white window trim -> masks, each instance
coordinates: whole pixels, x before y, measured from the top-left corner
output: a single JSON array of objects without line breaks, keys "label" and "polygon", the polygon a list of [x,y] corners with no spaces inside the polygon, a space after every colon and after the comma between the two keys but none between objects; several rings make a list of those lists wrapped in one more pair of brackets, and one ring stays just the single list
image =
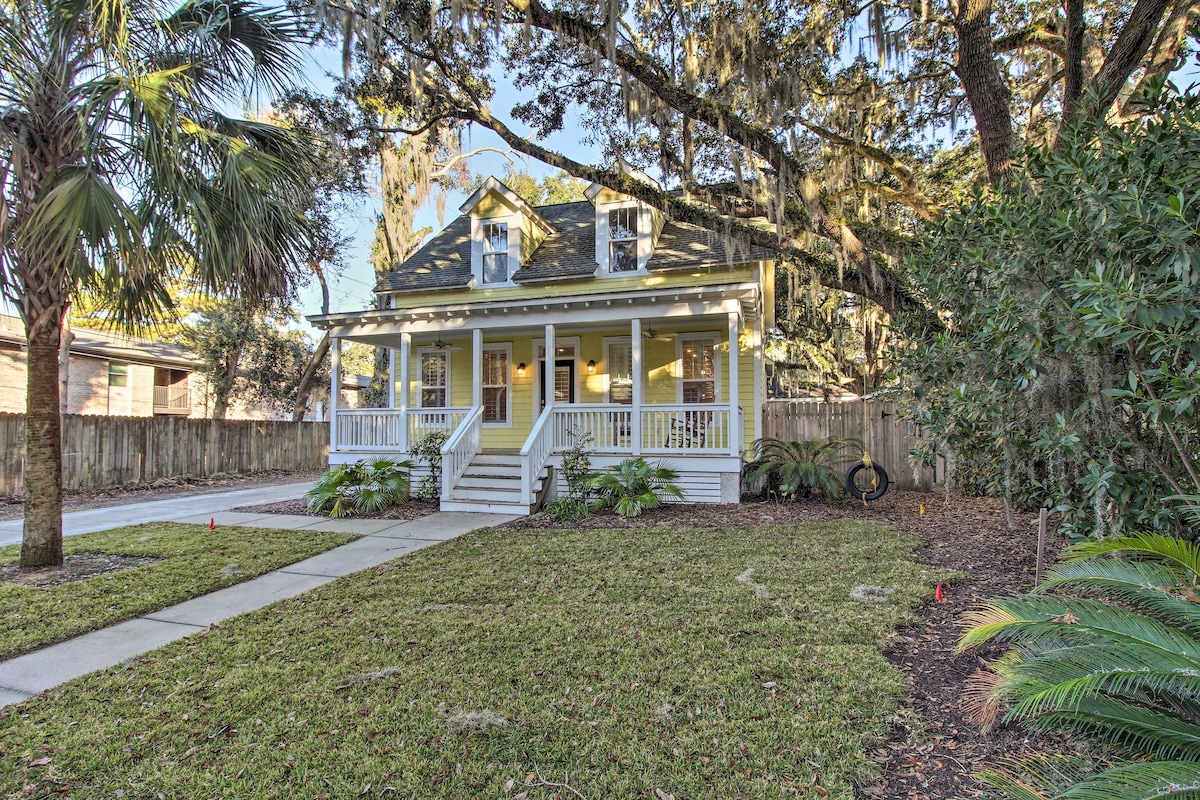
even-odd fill
[{"label": "white window trim", "polygon": [[453,407],[451,388],[451,348],[440,348],[433,346],[416,347],[416,368],[417,372],[415,406],[417,408],[432,408],[423,405],[423,388],[424,390],[422,361],[425,354],[431,353],[444,355],[446,362],[445,406],[435,408],[446,408]]},{"label": "white window trim", "polygon": [[[597,277],[606,278],[615,278],[645,276],[649,274],[648,265],[651,255],[653,218],[649,206],[634,200],[600,204],[596,208],[596,255],[598,267]],[[636,208],[638,212],[637,258],[638,268],[631,271],[615,272],[611,271],[610,256],[609,212],[627,208]]]},{"label": "white window trim", "polygon": [[683,396],[684,381],[683,370],[683,348],[685,340],[692,341],[704,341],[712,344],[714,353],[714,404],[721,403],[722,366],[721,349],[722,338],[719,332],[709,331],[676,333],[676,401],[679,405],[684,403]]},{"label": "white window trim", "polygon": [[[603,337],[602,341],[603,361],[600,366],[604,370],[605,380],[605,402],[609,404],[613,403],[611,396],[611,388],[612,372],[610,366],[610,357],[609,352],[611,347],[616,346],[629,346],[632,350],[632,338],[629,336],[620,336],[616,337]],[[631,369],[632,367],[632,357],[631,359]]]},{"label": "white window trim", "polygon": [[[484,352],[489,350],[505,352],[507,367],[505,373],[506,403],[505,422],[481,422],[482,426],[486,428],[513,428],[513,375],[515,368],[513,362],[511,341],[501,343],[485,343],[482,348]],[[489,388],[489,384],[484,383],[481,389]],[[498,385],[490,385],[493,389]],[[486,369],[484,373],[486,378]]]},{"label": "white window trim", "polygon": [[[504,216],[480,218],[471,217],[471,246],[472,272],[477,288],[490,289],[516,286],[512,279],[513,275],[520,269],[521,218],[520,212]],[[507,282],[485,283],[483,279],[484,231],[486,224],[506,224],[508,233],[508,278]]]}]

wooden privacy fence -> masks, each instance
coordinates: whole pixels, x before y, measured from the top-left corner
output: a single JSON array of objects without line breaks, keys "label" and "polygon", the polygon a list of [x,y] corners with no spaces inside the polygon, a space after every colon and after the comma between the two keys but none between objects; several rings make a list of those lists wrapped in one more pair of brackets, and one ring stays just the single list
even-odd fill
[{"label": "wooden privacy fence", "polygon": [[[908,453],[921,437],[913,425],[900,419],[897,414],[898,404],[894,402],[856,399],[831,401],[809,400],[769,400],[764,403],[763,436],[793,441],[807,440],[825,437],[855,437],[863,440],[872,458],[886,470],[894,488],[905,490],[929,491],[942,477],[941,471],[928,468],[913,468],[907,461]],[[866,427],[864,431],[864,404]]]},{"label": "wooden privacy fence", "polygon": [[[94,489],[130,485],[186,475],[207,476],[216,473],[243,473],[267,470],[309,470],[326,468],[329,442],[329,423],[194,419],[174,416],[130,417],[67,415],[63,416],[63,467],[64,489]],[[0,495],[20,494],[23,490],[24,437],[25,415],[4,413],[0,417]]]}]

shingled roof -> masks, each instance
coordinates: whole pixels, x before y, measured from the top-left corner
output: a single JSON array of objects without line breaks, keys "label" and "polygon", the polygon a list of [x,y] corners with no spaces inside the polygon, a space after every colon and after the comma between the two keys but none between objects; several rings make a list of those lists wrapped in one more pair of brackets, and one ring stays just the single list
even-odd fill
[{"label": "shingled roof", "polygon": [[[541,244],[528,262],[512,275],[515,283],[525,283],[585,279],[595,275],[597,268],[595,248],[595,209],[590,201],[536,207],[536,211],[556,229]],[[466,289],[472,285],[470,217],[460,215],[397,269],[384,276],[374,291],[382,293]],[[772,257],[764,248],[734,243],[730,251],[721,238],[706,229],[686,223],[668,221],[662,230],[648,265],[649,271],[662,271],[763,260]]]}]

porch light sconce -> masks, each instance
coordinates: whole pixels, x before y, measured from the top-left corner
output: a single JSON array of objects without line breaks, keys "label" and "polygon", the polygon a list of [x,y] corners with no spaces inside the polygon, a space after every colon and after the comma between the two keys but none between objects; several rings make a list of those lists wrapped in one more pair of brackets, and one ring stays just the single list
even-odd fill
[{"label": "porch light sconce", "polygon": [[523,361],[517,365],[517,373],[518,377],[524,378],[526,375],[526,365]]},{"label": "porch light sconce", "polygon": [[594,358],[587,363],[587,372],[590,374],[594,374],[596,367],[596,363]]}]

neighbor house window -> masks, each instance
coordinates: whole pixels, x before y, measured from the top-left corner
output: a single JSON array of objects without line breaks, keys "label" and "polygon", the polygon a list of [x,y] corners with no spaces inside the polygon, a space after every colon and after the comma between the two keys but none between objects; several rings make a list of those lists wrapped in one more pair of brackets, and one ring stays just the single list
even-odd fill
[{"label": "neighbor house window", "polygon": [[680,341],[681,367],[680,373],[681,395],[680,399],[685,403],[716,403],[717,371],[715,338],[710,337],[683,337]]},{"label": "neighbor house window", "polygon": [[483,246],[483,284],[509,283],[508,250],[508,223],[484,223],[483,228],[484,241]]},{"label": "neighbor house window", "polygon": [[128,387],[128,364],[121,362],[109,362],[108,369],[108,385],[111,387]]},{"label": "neighbor house window", "polygon": [[620,404],[632,404],[633,389],[632,348],[630,341],[617,341],[606,342],[606,352],[608,379],[608,402]]},{"label": "neighbor house window", "polygon": [[449,353],[441,349],[419,350],[419,387],[418,396],[421,408],[448,408],[449,388]]},{"label": "neighbor house window", "polygon": [[483,381],[482,392],[483,406],[482,423],[505,424],[509,422],[510,377],[510,345],[486,346],[483,351]]},{"label": "neighbor house window", "polygon": [[631,207],[609,211],[609,270],[614,273],[636,271],[638,267],[637,253],[638,223],[638,207]]}]

